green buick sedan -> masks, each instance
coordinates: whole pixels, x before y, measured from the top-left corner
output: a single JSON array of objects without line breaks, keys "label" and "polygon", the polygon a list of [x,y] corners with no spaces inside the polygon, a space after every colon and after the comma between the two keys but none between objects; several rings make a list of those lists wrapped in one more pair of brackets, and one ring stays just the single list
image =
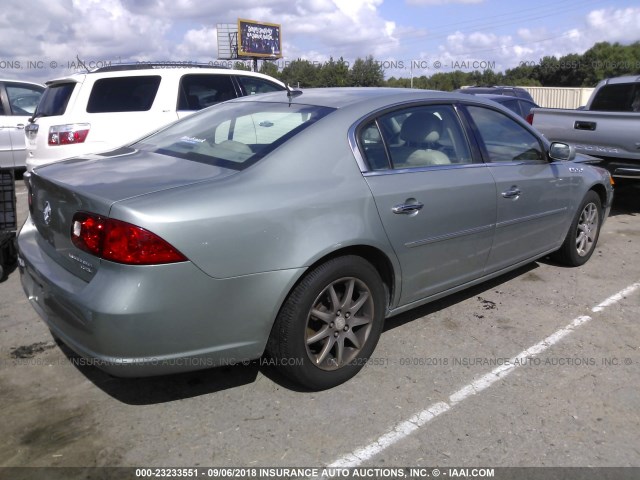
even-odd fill
[{"label": "green buick sedan", "polygon": [[521,118],[497,104],[474,96],[421,90],[357,88],[286,91],[236,99],[205,109],[117,150],[75,158],[36,168],[27,178],[30,215],[18,236],[22,285],[30,302],[58,340],[113,375],[134,377],[164,374],[234,364],[266,356],[287,376],[307,389],[326,389],[346,381],[359,371],[373,352],[387,318],[497,276],[549,254],[568,265],[581,266],[591,257],[613,199],[611,176],[565,144],[549,143]]}]

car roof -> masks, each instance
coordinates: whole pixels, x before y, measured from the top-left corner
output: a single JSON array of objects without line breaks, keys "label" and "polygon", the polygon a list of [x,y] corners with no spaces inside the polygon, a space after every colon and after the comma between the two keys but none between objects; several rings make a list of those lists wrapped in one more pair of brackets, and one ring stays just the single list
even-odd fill
[{"label": "car roof", "polygon": [[[333,108],[337,109],[359,104],[369,104],[373,107],[405,102],[425,100],[444,100],[448,101],[455,100],[468,102],[473,96],[451,92],[417,89],[381,87],[333,87],[329,88],[312,88],[293,91],[302,93],[292,96],[290,100],[287,91],[265,93],[255,96],[248,96],[235,99],[229,102],[259,102],[303,104]],[[488,104],[486,100],[480,98],[477,102]]]},{"label": "car roof", "polygon": [[25,84],[34,86],[43,87],[44,89],[44,85],[39,83],[34,82],[15,79],[0,79],[0,82],[5,83],[12,83]]},{"label": "car roof", "polygon": [[634,75],[627,75],[629,76],[625,76],[610,78],[606,79],[601,82],[604,84],[614,84],[629,83],[633,83],[640,82],[640,76]]},{"label": "car roof", "polygon": [[217,66],[199,65],[188,66],[177,68],[175,66],[172,68],[165,64],[157,64],[153,63],[149,64],[122,65],[124,66],[116,65],[115,68],[105,67],[86,72],[76,72],[66,76],[55,78],[46,82],[47,86],[54,84],[65,83],[82,83],[86,77],[95,75],[101,78],[106,78],[128,76],[145,76],[150,74],[150,72],[157,72],[161,71],[164,76],[172,75],[181,76],[185,74],[209,74],[232,75],[240,75],[266,79],[284,86],[284,83],[277,79],[261,73],[244,70],[231,69]]},{"label": "car roof", "polygon": [[520,97],[507,95],[493,94],[477,93],[476,96],[483,98],[489,99],[500,103],[511,100],[522,100],[531,103],[535,103],[528,99]]}]

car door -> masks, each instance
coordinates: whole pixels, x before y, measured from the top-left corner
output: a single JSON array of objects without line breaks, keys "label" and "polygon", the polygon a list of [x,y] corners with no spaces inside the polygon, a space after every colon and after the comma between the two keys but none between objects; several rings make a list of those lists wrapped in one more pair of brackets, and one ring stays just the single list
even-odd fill
[{"label": "car door", "polygon": [[0,99],[2,103],[3,114],[0,127],[0,166],[5,167],[9,166],[20,168],[25,167],[26,155],[25,127],[28,123],[28,119],[32,116],[42,94],[44,87],[18,82],[5,82],[0,90]]},{"label": "car door", "polygon": [[502,112],[487,106],[467,105],[466,110],[470,117],[486,163],[495,180],[497,191],[497,219],[494,243],[487,264],[487,274],[537,256],[558,246],[565,234],[570,221],[571,184],[570,179],[564,176],[561,166],[549,161],[544,145],[533,132],[518,121]]},{"label": "car door", "polygon": [[[12,127],[8,124],[11,118],[7,113],[7,107],[2,99],[3,96],[0,96],[0,168],[13,168],[14,164],[12,147],[11,134]],[[1,85],[0,88],[4,88]]]},{"label": "car door", "polygon": [[487,166],[475,162],[470,146],[455,108],[449,104],[404,107],[388,112],[366,122],[357,132],[358,144],[369,167],[364,176],[372,192],[385,230],[399,260],[402,271],[402,285],[400,304],[405,305],[465,283],[482,275],[492,244],[496,216],[495,183]]}]

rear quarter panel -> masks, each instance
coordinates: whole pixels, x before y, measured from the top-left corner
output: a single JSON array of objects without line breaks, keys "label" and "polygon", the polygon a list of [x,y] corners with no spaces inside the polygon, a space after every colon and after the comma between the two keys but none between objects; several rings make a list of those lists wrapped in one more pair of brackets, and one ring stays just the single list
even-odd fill
[{"label": "rear quarter panel", "polygon": [[347,131],[354,118],[341,112],[334,112],[292,139],[250,168],[228,178],[144,196],[116,203],[112,208],[110,216],[142,226],[158,234],[175,246],[207,274],[217,279],[270,271],[306,267],[335,250],[355,245],[366,245],[378,248],[392,258],[393,254],[383,229],[371,194],[358,167],[348,143]]}]

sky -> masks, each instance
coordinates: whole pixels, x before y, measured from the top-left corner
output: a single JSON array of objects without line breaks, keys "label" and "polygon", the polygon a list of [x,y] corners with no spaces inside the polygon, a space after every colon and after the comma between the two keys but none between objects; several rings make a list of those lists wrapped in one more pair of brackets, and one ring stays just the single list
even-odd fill
[{"label": "sky", "polygon": [[298,57],[319,63],[342,57],[348,62],[371,56],[385,68],[385,76],[410,77],[457,70],[472,71],[488,68],[499,71],[525,64],[534,65],[544,56],[582,53],[598,41],[628,43],[640,40],[640,6],[636,0],[430,0],[200,0],[3,0],[0,16],[0,78],[42,81],[64,76],[78,69],[78,59],[90,68],[127,61],[215,62],[218,58],[216,24],[235,23],[240,18],[282,24],[283,56],[277,63],[280,69]]}]

